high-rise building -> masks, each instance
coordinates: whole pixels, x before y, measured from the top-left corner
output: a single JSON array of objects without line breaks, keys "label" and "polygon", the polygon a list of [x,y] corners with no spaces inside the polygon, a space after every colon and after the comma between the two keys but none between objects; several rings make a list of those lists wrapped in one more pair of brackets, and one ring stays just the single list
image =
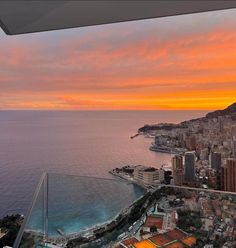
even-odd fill
[{"label": "high-rise building", "polygon": [[236,137],[233,141],[233,146],[232,144],[233,152],[233,157],[236,158]]},{"label": "high-rise building", "polygon": [[190,182],[195,180],[195,152],[186,152],[185,155],[185,176],[185,180]]},{"label": "high-rise building", "polygon": [[172,158],[172,166],[173,176],[173,180],[174,184],[179,186],[183,185],[184,168],[183,165],[183,157],[179,155],[177,155]]},{"label": "high-rise building", "polygon": [[228,160],[227,158],[226,164],[224,168],[224,189],[225,191],[236,192],[236,159],[234,158],[229,158]]},{"label": "high-rise building", "polygon": [[218,171],[219,169],[220,171],[221,165],[221,153],[217,152],[211,152],[209,161],[210,161],[211,168],[212,168]]}]

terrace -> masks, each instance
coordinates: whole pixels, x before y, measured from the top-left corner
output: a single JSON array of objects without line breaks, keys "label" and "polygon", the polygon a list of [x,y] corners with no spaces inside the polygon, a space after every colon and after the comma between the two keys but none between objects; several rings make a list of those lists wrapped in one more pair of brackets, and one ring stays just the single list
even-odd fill
[{"label": "terrace", "polygon": [[[144,236],[141,231],[144,228],[155,226],[161,229],[163,222],[163,216],[151,214],[145,218],[143,216],[130,222],[128,221],[131,214],[130,207],[135,205],[134,201],[143,195],[144,191],[139,187],[122,180],[106,179],[86,177],[82,177],[54,174],[45,174],[40,183],[35,196],[32,206],[28,215],[15,243],[15,247],[23,248],[30,244],[39,245],[46,247],[52,247],[53,243],[60,247],[74,247],[75,244],[85,244],[86,248],[93,247],[94,243],[98,247],[107,247],[108,243],[113,247],[147,248],[166,247],[182,248],[183,247],[192,247],[196,244],[197,238],[206,243],[206,236],[204,222],[199,229],[189,229],[188,234],[178,221],[173,229],[163,229],[158,233],[152,233],[150,229]],[[236,195],[232,193],[212,191],[213,190],[194,189],[183,187],[162,186],[155,192],[151,198],[157,200],[162,194],[165,199],[172,199],[173,194],[179,195],[184,202],[185,196],[195,195],[196,199],[200,196],[199,200],[203,199],[210,201],[212,196],[223,206],[236,203]],[[182,214],[187,214],[190,217],[189,211],[184,204]],[[228,219],[226,214],[225,220],[217,219],[218,223],[224,224]],[[226,208],[228,214],[234,215],[235,210]],[[232,232],[228,232],[228,237],[234,239]],[[233,228],[231,221],[228,227]],[[148,195],[151,196],[150,191],[144,198]],[[139,208],[141,208],[140,201],[139,202]],[[142,204],[147,204],[144,200]],[[196,200],[195,205],[199,204]],[[180,217],[185,219],[184,215]],[[154,194],[157,199],[153,198]],[[158,200],[162,201],[162,197]],[[151,208],[147,207],[147,211]]]},{"label": "terrace", "polygon": [[[129,212],[129,206],[139,197],[144,193],[139,190],[134,185],[128,184],[122,187],[120,181],[85,177],[86,181],[81,177],[61,175],[49,175],[45,174],[41,180],[28,215],[15,243],[15,247],[44,245],[48,247],[48,242],[55,242],[60,246],[65,246],[70,239],[82,238],[87,241],[92,241],[107,230],[112,231],[116,228],[116,217],[128,216]],[[24,8],[9,8],[12,10],[18,9],[18,12],[5,11],[1,8],[3,12],[12,13],[17,20],[12,22],[8,15],[4,15],[4,23],[0,22],[6,33],[11,34],[15,34],[45,30],[48,30],[47,23],[53,23],[55,22],[38,20],[43,28],[36,25],[28,19],[28,25],[25,23],[19,25],[22,18],[22,13],[25,14]],[[172,239],[181,239],[186,245],[191,246],[196,243],[196,238],[192,235],[185,238],[181,231],[173,230],[165,235],[159,235],[153,236],[150,240],[159,245],[165,245]],[[163,16],[162,12],[153,12],[153,6],[149,5],[149,12],[144,15],[135,15],[131,17],[120,15],[115,17],[115,19],[110,19],[112,15],[108,11],[108,22]],[[163,228],[163,217],[148,216],[144,225],[146,227],[156,226],[159,230]],[[135,238],[122,242],[128,246],[133,245],[136,247],[141,243],[141,247],[149,247],[154,244],[147,240],[135,243],[137,240]],[[163,8],[164,15],[189,13],[195,8],[186,10],[183,6],[176,4],[178,12],[168,11],[169,8]],[[96,24],[96,22],[91,22],[85,18],[77,22],[59,26],[61,28]],[[74,6],[68,6],[68,13],[73,12],[73,16],[78,16],[78,12],[82,14],[80,6],[76,6],[76,12]],[[205,217],[209,217],[212,212],[207,203],[203,205]],[[34,10],[44,13],[44,9],[34,5],[29,16],[34,18]],[[97,21],[100,24],[104,24],[103,13],[100,9]],[[112,4],[110,6],[112,13],[117,13],[117,6]],[[62,12],[55,11],[56,20],[60,20]],[[210,9],[196,5],[198,11],[205,11]],[[181,243],[171,243],[171,247],[180,247]],[[119,7],[119,13],[123,14],[124,4]],[[137,13],[143,8],[139,4],[139,8],[136,9]],[[220,9],[219,5],[213,8],[211,4],[211,9]],[[230,210],[229,215],[234,216],[234,212]],[[51,25],[48,29],[55,29]],[[115,233],[115,238],[120,233]],[[217,216],[221,214],[219,209]],[[103,5],[99,7],[103,10]],[[55,247],[51,243],[50,247]],[[229,4],[227,8],[233,5]],[[210,210],[210,213],[205,213]],[[68,22],[68,15],[66,18]]]},{"label": "terrace", "polygon": [[[65,247],[69,240],[82,239],[82,242],[87,243],[115,228],[117,223],[121,223],[123,219],[129,212],[130,206],[139,198],[144,195],[145,191],[138,186],[123,181],[112,179],[107,179],[56,174],[44,174],[37,188],[29,214],[26,218],[15,243],[15,247],[22,247],[34,245],[40,245],[46,247],[50,244],[56,244],[61,247]],[[114,234],[114,241],[122,231],[117,228]]]}]

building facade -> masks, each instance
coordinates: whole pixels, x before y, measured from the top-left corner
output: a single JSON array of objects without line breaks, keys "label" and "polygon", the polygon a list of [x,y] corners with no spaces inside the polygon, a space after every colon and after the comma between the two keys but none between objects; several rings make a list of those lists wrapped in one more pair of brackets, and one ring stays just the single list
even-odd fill
[{"label": "building facade", "polygon": [[172,167],[173,177],[173,181],[174,185],[182,186],[183,184],[184,169],[183,162],[183,157],[179,155],[177,155],[172,158]]},{"label": "building facade", "polygon": [[224,189],[225,191],[236,192],[236,158],[229,158],[231,159],[227,159],[226,164],[224,168]]},{"label": "building facade", "polygon": [[209,158],[210,162],[209,160],[212,169],[214,169],[218,171],[219,169],[220,171],[221,165],[221,153],[217,152],[212,152],[210,155],[210,160]]},{"label": "building facade", "polygon": [[195,152],[186,152],[184,157],[185,161],[185,174],[184,178],[186,182],[187,181],[190,182],[195,181]]},{"label": "building facade", "polygon": [[140,165],[141,166],[136,166],[133,173],[134,179],[135,180],[145,185],[146,186],[156,186],[164,181],[164,170],[155,168],[142,166]]}]

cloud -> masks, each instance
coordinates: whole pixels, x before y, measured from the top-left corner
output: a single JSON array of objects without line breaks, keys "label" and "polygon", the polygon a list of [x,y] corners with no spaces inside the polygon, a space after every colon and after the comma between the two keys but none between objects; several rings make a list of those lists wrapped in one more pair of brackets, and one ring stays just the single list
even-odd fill
[{"label": "cloud", "polygon": [[[1,104],[7,108],[53,108],[66,109],[70,108],[83,109],[116,109],[120,108],[124,109],[183,108],[212,108],[215,103],[226,104],[233,99],[231,92],[236,92],[236,30],[235,10],[215,12],[140,21],[87,28],[44,33],[39,34],[8,37],[3,37],[0,42],[0,74]],[[195,103],[197,98],[201,99],[201,105]],[[207,94],[211,94],[212,98],[207,98]],[[226,91],[226,84],[231,89]],[[166,105],[165,101],[171,103]]]}]

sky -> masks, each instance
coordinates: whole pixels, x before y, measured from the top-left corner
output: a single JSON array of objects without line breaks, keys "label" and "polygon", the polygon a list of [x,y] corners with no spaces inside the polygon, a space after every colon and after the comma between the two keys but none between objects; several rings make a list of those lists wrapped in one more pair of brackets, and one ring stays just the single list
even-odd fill
[{"label": "sky", "polygon": [[120,23],[88,27],[13,36],[7,36],[0,29],[0,109],[13,110],[23,109],[82,110],[203,110],[222,109],[236,101],[236,10],[219,11]]}]

